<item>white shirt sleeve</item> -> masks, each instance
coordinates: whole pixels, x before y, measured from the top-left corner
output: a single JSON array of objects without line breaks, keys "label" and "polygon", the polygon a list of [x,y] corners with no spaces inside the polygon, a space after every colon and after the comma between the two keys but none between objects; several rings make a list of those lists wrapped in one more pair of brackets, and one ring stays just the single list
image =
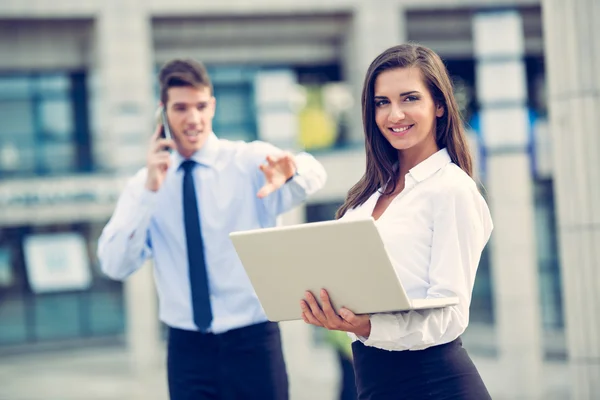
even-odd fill
[{"label": "white shirt sleeve", "polygon": [[444,308],[392,313],[371,314],[371,333],[368,339],[361,338],[365,345],[390,350],[417,350],[452,341],[462,334],[468,325],[470,300],[476,272],[482,251],[490,236],[492,229],[491,217],[485,202],[474,185],[461,185],[445,188],[443,195],[434,204],[433,230],[431,248],[431,259],[429,269],[429,287],[427,291],[427,298],[456,296],[460,299],[457,305]]},{"label": "white shirt sleeve", "polygon": [[156,192],[151,192],[145,188],[146,172],[145,168],[130,180],[120,197],[113,215],[103,230],[98,242],[98,256],[102,271],[112,279],[123,280],[141,267],[143,263],[151,254],[150,245],[148,241],[148,229],[156,201]]}]

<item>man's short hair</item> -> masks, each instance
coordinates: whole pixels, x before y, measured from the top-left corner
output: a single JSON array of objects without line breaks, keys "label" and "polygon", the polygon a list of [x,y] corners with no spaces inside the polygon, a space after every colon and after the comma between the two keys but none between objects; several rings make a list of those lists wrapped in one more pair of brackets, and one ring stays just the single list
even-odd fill
[{"label": "man's short hair", "polygon": [[201,88],[208,87],[211,95],[213,94],[213,87],[207,71],[204,65],[200,62],[190,59],[175,59],[165,64],[161,69],[159,74],[160,90],[160,98],[162,103],[166,106],[168,98],[168,89],[174,87],[188,87]]}]

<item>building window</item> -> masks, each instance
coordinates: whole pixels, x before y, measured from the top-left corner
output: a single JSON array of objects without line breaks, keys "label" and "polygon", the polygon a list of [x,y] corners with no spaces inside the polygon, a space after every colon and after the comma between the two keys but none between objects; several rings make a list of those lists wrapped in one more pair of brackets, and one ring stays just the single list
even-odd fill
[{"label": "building window", "polygon": [[338,209],[343,205],[343,201],[332,201],[328,202],[313,204],[308,204],[306,207],[306,222],[310,223],[315,222],[326,221],[335,219],[335,215]]},{"label": "building window", "polygon": [[251,141],[257,139],[256,118],[254,114],[254,96],[252,82],[224,83],[217,82],[214,84],[216,103],[217,104],[213,126],[215,133],[221,138],[232,140],[236,140]]},{"label": "building window", "polygon": [[[0,230],[0,347],[47,342],[66,341],[73,343],[90,338],[102,337],[115,339],[122,335],[125,329],[125,315],[121,282],[112,281],[102,274],[95,256],[98,234],[104,225],[99,223],[79,223],[58,225],[6,227]],[[58,235],[71,234],[83,238],[86,254],[90,259],[91,286],[84,289],[59,290],[36,292],[31,277],[31,261],[26,257],[27,247],[27,237],[39,235]]]},{"label": "building window", "polygon": [[91,153],[89,137],[85,73],[60,73],[0,74],[0,118],[3,122],[0,126],[0,176],[57,175],[91,170]]}]

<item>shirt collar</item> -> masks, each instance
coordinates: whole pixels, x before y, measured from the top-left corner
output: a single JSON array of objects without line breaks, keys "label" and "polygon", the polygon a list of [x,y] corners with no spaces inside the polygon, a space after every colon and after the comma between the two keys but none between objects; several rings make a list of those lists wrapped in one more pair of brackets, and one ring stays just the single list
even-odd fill
[{"label": "shirt collar", "polygon": [[410,175],[418,182],[420,182],[430,177],[445,166],[451,162],[451,159],[446,148],[443,148],[415,166],[409,170]]},{"label": "shirt collar", "polygon": [[[203,146],[189,158],[199,164],[210,167],[215,165],[217,159],[220,147],[220,141],[213,132],[211,132]],[[175,164],[178,168],[185,159],[178,152],[174,152],[174,158]]]}]

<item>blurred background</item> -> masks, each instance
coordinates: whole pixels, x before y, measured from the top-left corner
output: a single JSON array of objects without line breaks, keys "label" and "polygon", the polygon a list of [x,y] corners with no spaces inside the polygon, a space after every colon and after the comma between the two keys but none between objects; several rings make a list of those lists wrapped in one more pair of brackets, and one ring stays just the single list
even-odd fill
[{"label": "blurred background", "polygon": [[[367,66],[386,47],[412,40],[432,48],[442,56],[452,77],[477,164],[477,177],[497,225],[480,263],[471,309],[471,324],[462,338],[495,399],[600,399],[600,318],[599,235],[600,78],[600,0],[303,0],[231,0],[220,2],[201,0],[1,0],[0,15],[0,400],[74,399],[167,399],[164,359],[165,328],[157,321],[156,300],[150,264],[125,283],[110,281],[100,273],[96,253],[97,239],[127,178],[143,165],[158,98],[156,75],[161,65],[173,57],[191,57],[206,63],[213,80],[217,102],[214,130],[219,137],[235,140],[265,140],[287,149],[311,151],[325,166],[329,175],[327,186],[303,206],[282,217],[283,224],[329,220],[365,167],[359,93]],[[329,336],[300,322],[282,323],[292,399],[338,399],[344,376]]]}]

